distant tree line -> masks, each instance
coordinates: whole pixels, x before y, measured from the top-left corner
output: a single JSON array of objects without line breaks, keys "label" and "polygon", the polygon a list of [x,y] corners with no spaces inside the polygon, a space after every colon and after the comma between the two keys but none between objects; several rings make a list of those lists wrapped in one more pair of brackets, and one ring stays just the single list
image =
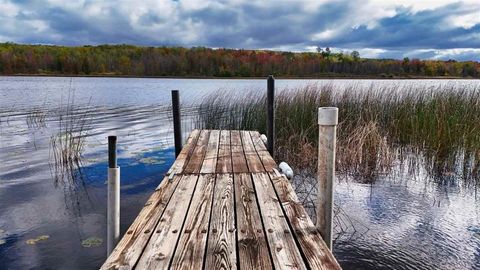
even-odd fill
[{"label": "distant tree line", "polygon": [[75,47],[40,45],[23,45],[11,43],[0,43],[0,74],[8,75],[13,74],[87,75],[165,76],[234,77],[261,77],[271,74],[283,77],[322,77],[335,76],[392,77],[421,77],[440,76],[467,77],[480,77],[480,63],[474,61],[458,62],[453,60],[445,61],[410,59],[406,58],[402,60],[384,59],[371,59],[361,58],[359,53],[355,51],[351,53],[332,53],[329,48],[323,49],[317,47],[317,52],[304,52],[300,53],[257,50],[229,49],[213,49],[201,47],[186,48],[180,47],[141,47],[126,45],[108,45]]}]

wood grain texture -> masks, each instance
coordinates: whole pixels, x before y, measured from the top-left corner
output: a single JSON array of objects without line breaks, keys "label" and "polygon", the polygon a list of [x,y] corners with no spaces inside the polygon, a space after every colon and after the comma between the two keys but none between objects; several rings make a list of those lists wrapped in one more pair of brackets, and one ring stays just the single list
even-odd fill
[{"label": "wood grain texture", "polygon": [[258,132],[218,130],[194,130],[190,135],[183,149],[164,179],[156,189],[117,246],[100,269],[301,269],[341,269],[299,201],[290,183],[277,169],[277,165],[266,149]]},{"label": "wood grain texture", "polygon": [[212,130],[210,133],[209,139],[206,152],[200,172],[201,173],[215,173],[216,171],[216,167],[218,155],[219,142],[220,136],[220,131],[218,130]]},{"label": "wood grain texture", "polygon": [[255,189],[259,203],[261,215],[265,229],[271,255],[276,269],[306,269],[303,259],[290,230],[288,223],[283,213],[279,200],[276,195],[271,181],[267,173],[254,173],[252,176]]},{"label": "wood grain texture", "polygon": [[250,134],[253,142],[257,151],[268,151],[265,145],[261,139],[260,136],[262,135],[257,131],[248,131]]},{"label": "wood grain texture", "polygon": [[151,231],[152,235],[144,250],[136,267],[139,269],[166,269],[173,257],[176,244],[182,229],[182,225],[186,217],[190,202],[195,189],[198,177],[197,175],[183,175],[179,181],[180,181],[161,218],[154,230]]},{"label": "wood grain texture", "polygon": [[196,145],[198,138],[200,134],[200,130],[193,130],[190,134],[187,140],[180,153],[176,159],[174,163],[167,173],[168,175],[173,174],[179,174],[183,172],[184,168],[188,162],[188,161],[192,155],[194,149]]},{"label": "wood grain texture", "polygon": [[231,152],[230,135],[230,131],[228,130],[222,130],[220,134],[220,138],[219,149],[217,164],[216,172],[219,173],[229,173],[233,172],[232,167],[232,156]]},{"label": "wood grain texture", "polygon": [[341,268],[323,240],[320,234],[311,220],[306,211],[299,201],[297,196],[287,178],[277,171],[273,173],[269,173],[270,178],[272,181],[289,222],[305,256],[307,263],[311,269],[341,269]]},{"label": "wood grain texture", "polygon": [[277,168],[277,164],[276,163],[273,159],[270,154],[267,150],[263,142],[260,137],[260,133],[256,131],[250,131],[251,138],[254,146],[260,159],[262,162],[266,172],[273,172],[273,169]]},{"label": "wood grain texture", "polygon": [[258,155],[254,145],[250,134],[249,131],[240,131],[243,145],[244,152],[248,167],[250,172],[265,172],[265,170],[261,160],[260,161],[259,155]]},{"label": "wood grain texture", "polygon": [[170,269],[202,269],[205,254],[210,218],[215,180],[215,174],[206,174],[204,175],[200,175],[185,222],[184,228],[181,233],[172,263]]},{"label": "wood grain texture", "polygon": [[251,175],[247,173],[234,174],[235,190],[236,213],[237,223],[237,234],[239,263],[240,269],[273,269],[266,240],[264,229],[261,222],[261,218],[252,182]]},{"label": "wood grain texture", "polygon": [[233,175],[229,174],[217,174],[214,195],[214,203],[212,208],[211,221],[207,246],[206,262],[205,269],[237,269],[236,246],[236,232],[235,223],[234,200],[234,196]]},{"label": "wood grain texture", "polygon": [[198,139],[194,150],[183,172],[189,174],[194,173],[198,174],[200,172],[206,152],[209,139],[210,131],[208,130],[201,130],[200,134]]},{"label": "wood grain texture", "polygon": [[249,172],[249,170],[246,161],[245,155],[243,149],[243,144],[242,144],[240,132],[237,130],[232,130],[230,134],[231,136],[231,144],[232,160],[232,164],[233,172],[236,173],[244,173]]},{"label": "wood grain texture", "polygon": [[105,262],[100,269],[130,269],[134,267],[141,255],[145,246],[149,240],[157,223],[161,217],[164,211],[166,206],[179,182],[181,177],[174,177],[170,182],[166,176],[161,183],[145,204],[141,211]]}]

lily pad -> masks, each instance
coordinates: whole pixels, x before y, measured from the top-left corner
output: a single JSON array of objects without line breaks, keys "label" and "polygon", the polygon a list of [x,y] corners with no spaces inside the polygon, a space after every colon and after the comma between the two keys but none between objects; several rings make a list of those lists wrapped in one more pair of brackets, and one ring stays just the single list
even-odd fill
[{"label": "lily pad", "polygon": [[151,148],[151,150],[152,152],[161,151],[165,149],[165,148],[161,146],[159,146]]},{"label": "lily pad", "polygon": [[48,235],[42,235],[35,238],[33,239],[29,239],[25,242],[30,245],[35,245],[37,242],[46,240],[50,238],[50,236]]},{"label": "lily pad", "polygon": [[147,164],[161,164],[166,163],[164,162],[166,161],[157,159],[150,157],[144,157],[139,160],[140,163]]},{"label": "lily pad", "polygon": [[451,171],[447,171],[449,172],[443,172],[443,175],[446,176],[456,176],[456,173]]},{"label": "lily pad", "polygon": [[103,239],[96,237],[90,237],[82,241],[82,246],[88,248],[92,247],[96,247],[100,246],[103,242]]},{"label": "lily pad", "polygon": [[86,158],[82,160],[90,163],[96,163],[100,162],[100,159],[98,158]]}]

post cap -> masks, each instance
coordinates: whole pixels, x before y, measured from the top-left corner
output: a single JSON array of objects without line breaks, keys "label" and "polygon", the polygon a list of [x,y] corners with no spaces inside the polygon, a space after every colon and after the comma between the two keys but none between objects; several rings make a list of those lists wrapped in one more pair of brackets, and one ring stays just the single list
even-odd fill
[{"label": "post cap", "polygon": [[109,137],[108,135],[108,142],[111,143],[116,143],[117,139],[117,136],[110,135]]},{"label": "post cap", "polygon": [[338,108],[336,107],[322,107],[318,108],[318,124],[321,125],[337,125],[338,123]]}]

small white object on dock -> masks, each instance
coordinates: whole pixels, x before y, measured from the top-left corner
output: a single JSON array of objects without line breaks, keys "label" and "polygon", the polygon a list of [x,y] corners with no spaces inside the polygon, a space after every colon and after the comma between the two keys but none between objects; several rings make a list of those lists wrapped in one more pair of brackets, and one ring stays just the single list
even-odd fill
[{"label": "small white object on dock", "polygon": [[267,146],[267,142],[268,140],[265,134],[261,134],[261,136],[260,137],[265,146]]},{"label": "small white object on dock", "polygon": [[292,179],[293,177],[293,171],[291,167],[285,162],[281,162],[279,165],[280,172],[284,174],[288,179]]}]

